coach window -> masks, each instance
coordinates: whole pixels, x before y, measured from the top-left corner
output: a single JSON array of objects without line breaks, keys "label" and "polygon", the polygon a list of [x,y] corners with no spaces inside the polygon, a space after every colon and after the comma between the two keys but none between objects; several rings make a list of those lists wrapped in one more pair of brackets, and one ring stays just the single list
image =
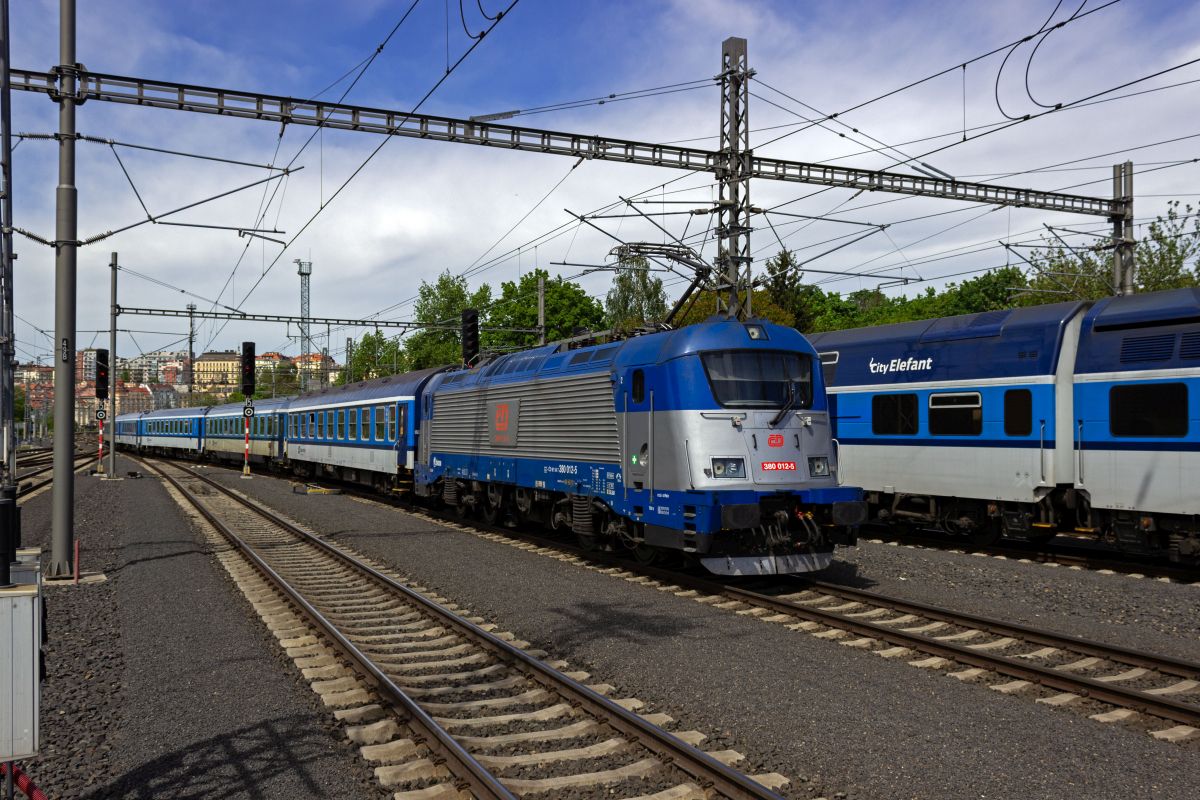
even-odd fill
[{"label": "coach window", "polygon": [[1188,397],[1187,386],[1183,383],[1142,383],[1115,386],[1110,389],[1109,397],[1110,413],[1110,431],[1113,436],[1124,437],[1185,437],[1188,432]]},{"label": "coach window", "polygon": [[632,380],[632,402],[641,404],[645,398],[645,379],[643,370],[639,369],[633,371]]},{"label": "coach window", "polygon": [[352,440],[358,440],[358,409],[350,409],[348,413],[349,425],[348,438]]},{"label": "coach window", "polygon": [[337,413],[337,427],[336,438],[341,439],[345,438],[345,414],[344,410],[339,410]]},{"label": "coach window", "polygon": [[371,432],[370,428],[371,424],[369,407],[360,408],[361,439],[365,441],[369,441],[371,437]]},{"label": "coach window", "polygon": [[387,412],[388,441],[396,442],[396,406],[389,406]]},{"label": "coach window", "polygon": [[872,433],[876,435],[915,435],[918,431],[918,403],[916,394],[883,394],[872,397]]},{"label": "coach window", "polygon": [[1013,389],[1005,392],[1004,399],[1004,427],[1006,436],[1029,436],[1032,432],[1033,426],[1032,395],[1029,389]]},{"label": "coach window", "polygon": [[375,406],[375,426],[374,437],[376,441],[386,441],[386,437],[385,406]]},{"label": "coach window", "polygon": [[975,436],[982,432],[982,417],[981,394],[976,393],[965,393],[932,394],[929,398],[929,430],[932,435]]}]

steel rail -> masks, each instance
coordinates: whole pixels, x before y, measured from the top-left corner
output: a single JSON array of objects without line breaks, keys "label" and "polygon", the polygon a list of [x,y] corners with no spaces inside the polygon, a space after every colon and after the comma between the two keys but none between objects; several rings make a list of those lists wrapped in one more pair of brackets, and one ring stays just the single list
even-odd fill
[{"label": "steel rail", "polygon": [[[30,484],[23,483],[31,478],[41,475],[54,469],[52,464],[46,466],[30,472],[18,477],[17,481],[18,487],[18,499],[53,483],[52,477]],[[74,458],[75,463],[73,469],[77,469],[98,458],[95,454],[77,454]],[[81,461],[85,463],[81,465]]]},{"label": "steel rail", "polygon": [[[1087,677],[1070,675],[1056,670],[1005,656],[983,652],[932,637],[893,629],[864,620],[850,619],[838,613],[823,611],[781,598],[752,591],[717,581],[650,566],[631,564],[628,560],[593,552],[542,537],[483,524],[471,519],[469,524],[512,538],[538,544],[669,583],[713,595],[722,595],[759,607],[934,655],[1063,692],[1067,692],[1194,727],[1200,727],[1200,706],[1113,685]],[[1025,629],[1064,649],[1085,650],[1117,661],[1140,658],[1147,666],[1177,676],[1200,676],[1200,664],[1166,658],[1031,629]],[[966,627],[977,628],[984,624],[994,630],[1021,631],[1023,626],[928,606],[929,613],[939,612],[944,620]],[[885,606],[894,602],[897,610],[904,604],[916,610],[922,605],[874,594],[876,604]],[[868,592],[859,592],[863,596],[873,595]],[[825,584],[815,583],[825,591]]]},{"label": "steel rail", "polygon": [[985,554],[991,556],[1003,556],[1010,559],[1027,559],[1041,563],[1055,563],[1067,566],[1077,566],[1091,570],[1109,569],[1115,572],[1140,574],[1155,577],[1166,577],[1179,582],[1200,582],[1200,565],[1191,567],[1178,563],[1165,563],[1151,555],[1108,550],[1091,550],[1069,544],[1045,543],[1039,545],[1025,542],[1004,540],[991,544],[978,545],[956,539],[941,538],[937,533],[910,533],[894,530],[880,530],[876,528],[870,531],[870,535],[885,541],[906,543],[933,549]]},{"label": "steel rail", "polygon": [[239,495],[215,480],[172,462],[172,466],[199,480],[275,525],[404,597],[491,651],[494,656],[518,669],[548,689],[566,698],[575,706],[651,750],[665,764],[682,770],[698,781],[701,785],[733,800],[783,800],[780,796],[750,778],[605,697],[557,671],[522,650],[486,631],[437,603],[319,538],[295,526],[270,509]]},{"label": "steel rail", "polygon": [[[448,770],[464,784],[459,789],[469,788],[476,797],[497,800],[517,800],[514,795],[410,698],[331,622],[295,589],[234,531],[221,520],[175,477],[150,460],[146,460],[147,465],[161,476],[186,498],[199,514],[222,535],[326,635],[367,675],[406,723],[422,732],[414,740],[429,747],[438,757],[457,766]],[[171,464],[178,470],[223,490],[223,494],[253,509],[240,498],[214,482],[181,465]],[[293,532],[291,526],[267,517],[269,521]]]},{"label": "steel rail", "polygon": [[1192,680],[1200,680],[1200,663],[1188,661],[1054,633],[1015,623],[1005,622],[967,613],[954,611],[930,605],[821,581],[809,581],[811,585],[826,593],[846,599],[889,608],[906,613],[913,613],[931,619],[978,629],[1001,636],[1013,636],[1034,643],[1073,651]]},{"label": "steel rail", "polygon": [[[277,122],[468,144],[589,159],[639,164],[721,174],[729,169],[727,156],[717,151],[525,127],[487,121],[454,118],[273,95],[144,78],[77,71],[77,102],[92,100]],[[1103,198],[909,174],[761,157],[746,151],[748,177],[763,179],[913,195],[1110,217],[1123,217],[1133,199]],[[58,72],[10,69],[12,89],[61,97]]]}]

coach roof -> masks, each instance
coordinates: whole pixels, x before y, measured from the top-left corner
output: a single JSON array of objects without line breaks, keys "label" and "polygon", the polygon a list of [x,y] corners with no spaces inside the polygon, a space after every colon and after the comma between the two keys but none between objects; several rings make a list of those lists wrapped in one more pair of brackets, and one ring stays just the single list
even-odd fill
[{"label": "coach roof", "polygon": [[[1008,377],[1027,375],[1049,375],[1055,371],[1065,324],[1088,305],[1082,301],[1068,302],[830,332],[809,335],[820,353],[838,352],[837,364],[826,366],[831,387]],[[907,367],[892,369],[893,360]],[[918,364],[918,368],[909,368],[910,359]]]},{"label": "coach roof", "polygon": [[432,376],[450,367],[436,367],[411,372],[331,387],[301,395],[292,399],[287,411],[296,411],[333,405],[360,403],[370,403],[393,397],[415,397],[428,379]]}]

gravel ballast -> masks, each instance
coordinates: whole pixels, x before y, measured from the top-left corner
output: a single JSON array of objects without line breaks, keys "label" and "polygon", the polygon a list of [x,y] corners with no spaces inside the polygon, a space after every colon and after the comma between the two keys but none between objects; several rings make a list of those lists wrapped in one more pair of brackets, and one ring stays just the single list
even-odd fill
[{"label": "gravel ballast", "polygon": [[[47,586],[47,679],[42,688],[41,754],[24,767],[50,798],[269,798],[382,797],[369,769],[337,729],[332,716],[300,678],[158,480],[147,478],[108,483],[81,474],[76,477],[76,535],[81,543],[84,571],[103,570],[109,580],[94,585]],[[42,546],[48,559],[51,495],[47,491],[22,505],[25,545]],[[138,466],[118,459],[119,475]]]},{"label": "gravel ballast", "polygon": [[[332,538],[387,563],[423,585],[490,618],[508,630],[629,693],[745,753],[753,762],[792,778],[791,796],[910,797],[932,798],[1193,797],[1200,770],[1194,751],[1156,742],[1143,733],[1096,722],[987,689],[839,645],[443,527],[384,506],[346,496],[292,494],[288,481],[259,476],[247,482],[224,470],[210,468],[207,473],[267,503]],[[1113,582],[1097,597],[1071,591],[1081,573],[997,562],[1010,571],[992,579],[1015,598],[1042,593],[1053,579],[1062,604],[1109,603],[1118,609],[1131,580],[1100,576]],[[1117,637],[1132,624],[1093,629],[1089,623],[1105,614],[1094,609],[1076,614],[1059,609],[1056,628],[1128,644]],[[959,601],[972,593],[965,573],[958,592],[919,599],[1003,617],[1007,609],[983,595],[975,609]],[[851,578],[885,593],[886,562],[865,561]],[[1163,605],[1199,597],[1194,587],[1144,584],[1139,590],[1160,592]],[[940,553],[924,553],[931,566],[912,565],[907,577],[916,583],[938,574]],[[1154,640],[1164,645],[1174,637],[1161,629]],[[1043,599],[1029,613],[1056,605]],[[841,556],[853,561],[859,551],[849,550]],[[981,571],[990,559],[973,559]],[[1036,615],[1023,621],[1050,624]],[[1174,611],[1183,626],[1186,609]]]},{"label": "gravel ballast", "polygon": [[826,580],[898,597],[1040,627],[1110,643],[1200,662],[1200,586],[1096,572],[938,550],[866,542],[843,554],[843,560],[824,576]]}]

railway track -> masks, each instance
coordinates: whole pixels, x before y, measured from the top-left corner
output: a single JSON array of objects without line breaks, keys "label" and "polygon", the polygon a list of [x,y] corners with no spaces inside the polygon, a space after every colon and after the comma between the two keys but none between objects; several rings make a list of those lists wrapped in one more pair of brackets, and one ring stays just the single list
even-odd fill
[{"label": "railway track", "polygon": [[651,582],[663,591],[675,591],[732,612],[759,618],[892,659],[903,659],[915,667],[941,670],[964,681],[990,681],[989,687],[1006,694],[1023,695],[1043,704],[1081,711],[1101,722],[1120,722],[1141,728],[1157,739],[1170,742],[1200,742],[1200,663],[1166,657],[820,581],[801,578],[785,581],[783,590],[765,592],[701,576],[639,565],[630,559],[590,552],[552,538],[445,517],[438,520],[495,538],[519,541],[574,557],[620,577]]},{"label": "railway track", "polygon": [[[408,731],[408,737],[373,746],[385,762],[382,777],[403,789],[396,798],[462,797],[509,798],[523,795],[629,797],[680,800],[687,798],[779,798],[769,787],[729,766],[736,753],[706,753],[604,694],[606,687],[582,685],[587,676],[562,673],[511,643],[329,543],[291,524],[273,511],[180,464],[155,459],[147,462],[253,565],[356,671]],[[336,678],[328,690],[352,692],[362,685],[357,678]],[[778,786],[787,781],[773,774],[759,779]],[[313,660],[313,670],[337,666]]]},{"label": "railway track", "polygon": [[1181,583],[1200,582],[1200,568],[1176,565],[1155,557],[1116,553],[1095,548],[1052,541],[1044,544],[1012,542],[989,545],[974,545],[964,540],[921,533],[903,533],[876,526],[865,532],[862,541],[873,544],[885,544],[894,543],[958,553],[978,554],[997,558],[1059,565],[1075,569],[1085,569],[1110,574],[1114,573],[1142,577],[1158,578]]},{"label": "railway track", "polygon": [[[53,483],[53,463],[49,463],[19,475],[17,479],[19,501]],[[96,460],[96,455],[90,454],[77,453],[74,457],[74,469],[78,469]]]}]

